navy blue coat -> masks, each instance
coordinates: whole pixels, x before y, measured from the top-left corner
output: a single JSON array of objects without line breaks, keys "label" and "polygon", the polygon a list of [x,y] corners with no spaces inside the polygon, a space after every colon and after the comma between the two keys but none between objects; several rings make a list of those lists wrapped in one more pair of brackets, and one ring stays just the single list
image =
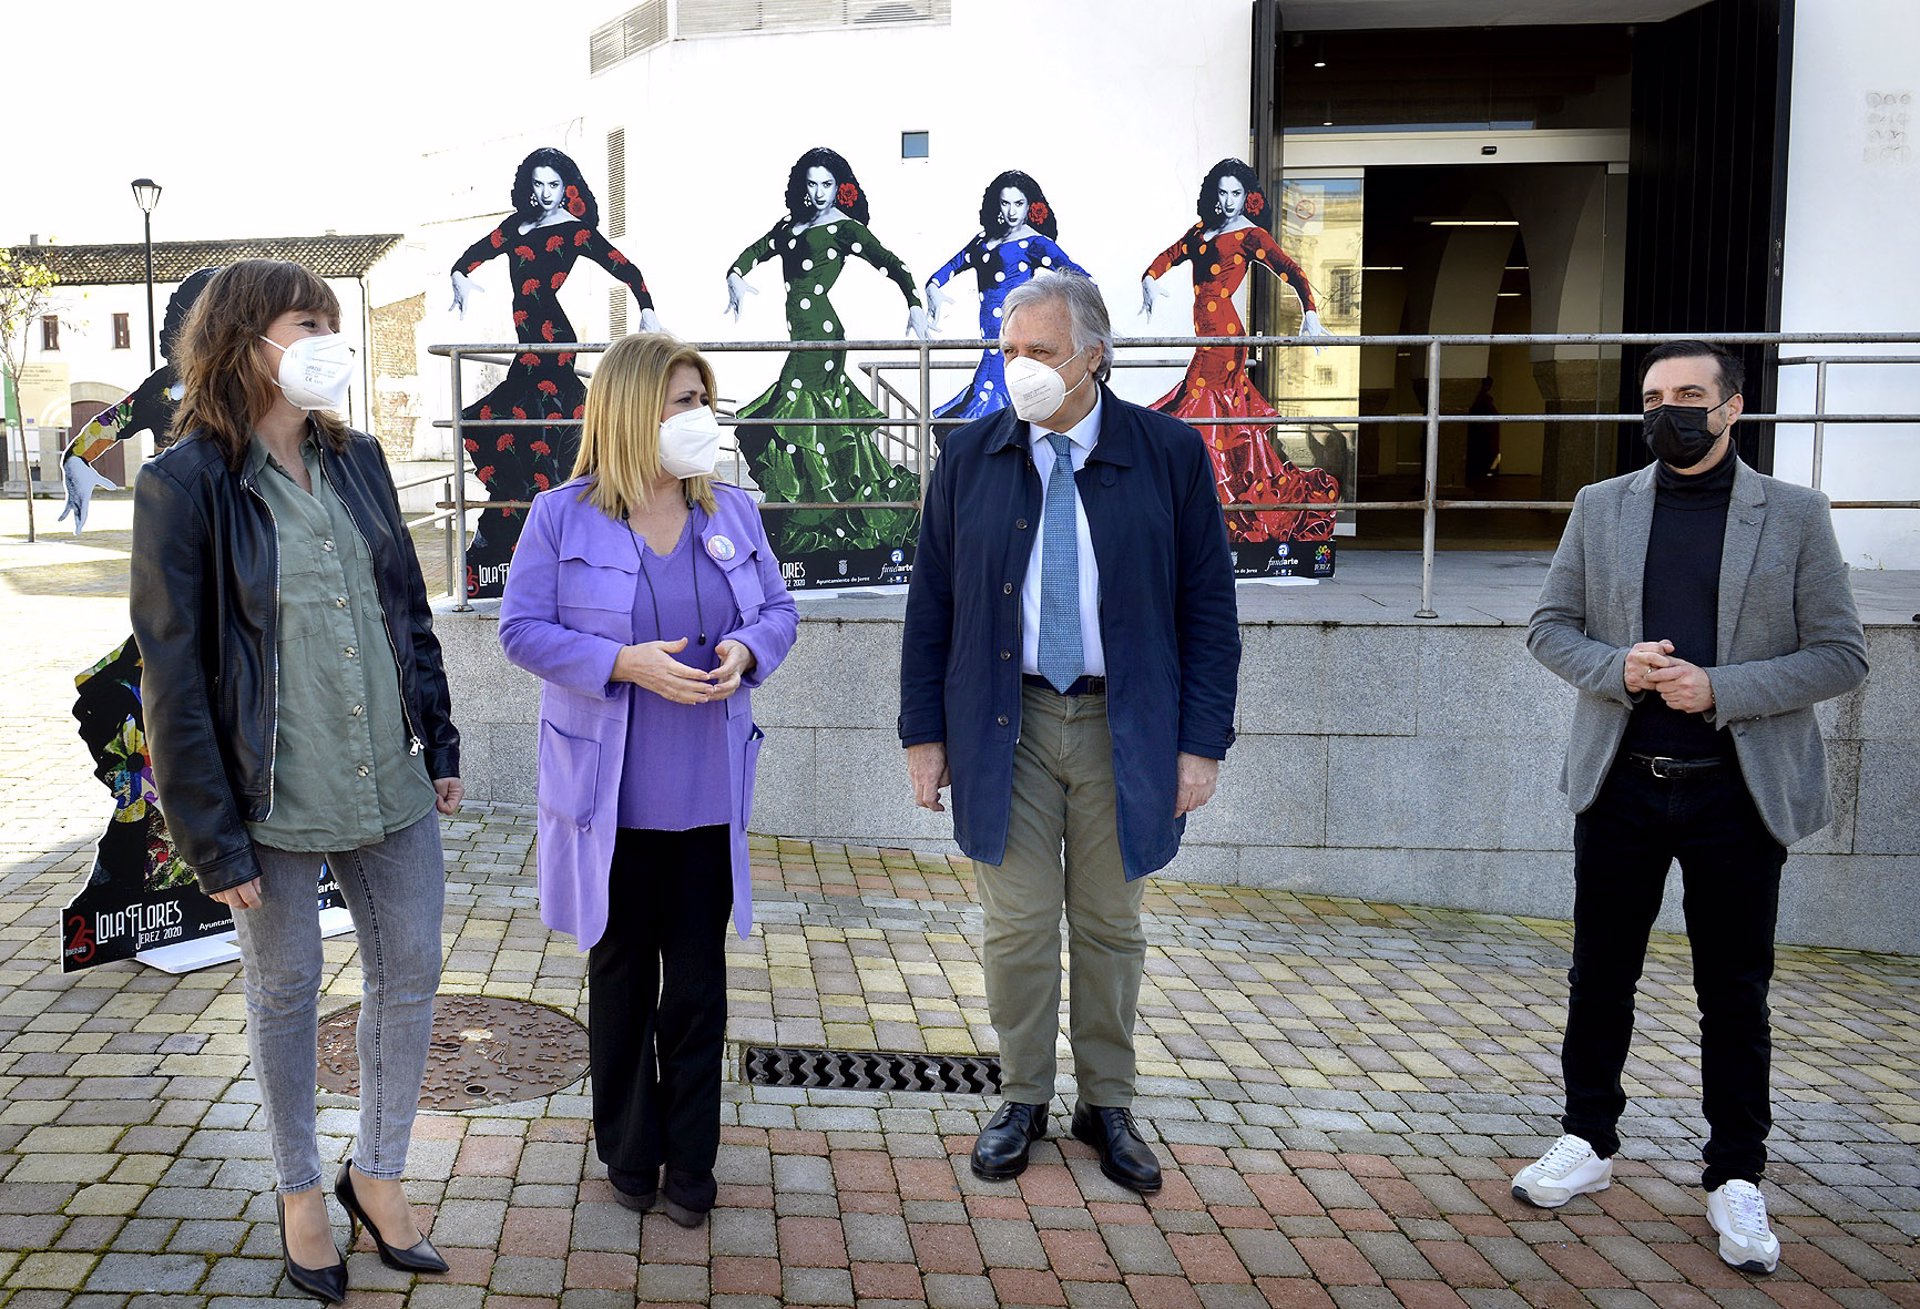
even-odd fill
[{"label": "navy blue coat", "polygon": [[[1128,880],[1167,865],[1177,851],[1185,821],[1175,817],[1178,753],[1221,759],[1232,742],[1240,641],[1227,536],[1207,451],[1193,427],[1123,401],[1104,389],[1099,440],[1076,480],[1099,568],[1101,634],[1106,663],[1120,843]],[[1006,849],[1015,744],[1021,727],[1020,590],[1041,521],[1042,488],[1029,453],[1029,427],[1007,408],[951,433],[930,481],[906,611],[899,732],[903,745],[946,743],[956,839],[967,856],[997,866]]]}]

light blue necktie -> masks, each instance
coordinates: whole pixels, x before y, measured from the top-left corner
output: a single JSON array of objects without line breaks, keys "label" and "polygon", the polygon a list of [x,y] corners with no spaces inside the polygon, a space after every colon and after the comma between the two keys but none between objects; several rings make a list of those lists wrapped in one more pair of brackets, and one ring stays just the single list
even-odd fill
[{"label": "light blue necktie", "polygon": [[1048,434],[1057,456],[1047,486],[1043,515],[1043,546],[1038,643],[1038,670],[1055,689],[1063,694],[1084,672],[1074,474],[1071,459],[1071,442],[1065,434]]}]

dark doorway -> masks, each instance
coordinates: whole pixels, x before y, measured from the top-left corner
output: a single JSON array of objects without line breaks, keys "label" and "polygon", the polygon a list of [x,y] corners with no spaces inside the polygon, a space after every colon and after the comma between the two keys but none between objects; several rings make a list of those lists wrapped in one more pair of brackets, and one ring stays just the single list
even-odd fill
[{"label": "dark doorway", "polygon": [[[1714,0],[1663,23],[1642,25],[1634,31],[1632,59],[1632,128],[1624,330],[1631,332],[1779,331],[1793,0]],[[1744,347],[1748,411],[1773,412],[1776,395],[1776,349]],[[1738,429],[1742,457],[1762,471],[1772,470],[1772,428],[1743,423]],[[1622,412],[1637,412],[1640,348],[1628,349],[1622,367]],[[1617,451],[1622,470],[1644,465],[1648,458],[1636,428],[1622,425]]]}]

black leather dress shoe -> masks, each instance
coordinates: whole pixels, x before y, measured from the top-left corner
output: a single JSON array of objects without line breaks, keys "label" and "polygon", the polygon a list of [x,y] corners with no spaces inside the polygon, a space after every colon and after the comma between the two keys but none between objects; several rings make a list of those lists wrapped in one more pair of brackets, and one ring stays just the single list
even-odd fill
[{"label": "black leather dress shoe", "polygon": [[975,1176],[988,1181],[1010,1180],[1023,1172],[1028,1165],[1030,1144],[1047,1135],[1047,1106],[1008,1101],[1003,1104],[979,1135],[970,1160],[971,1169]]},{"label": "black leather dress shoe", "polygon": [[1162,1188],[1162,1175],[1156,1156],[1140,1135],[1129,1108],[1104,1108],[1078,1103],[1072,1119],[1071,1129],[1073,1137],[1099,1150],[1101,1172],[1110,1180],[1142,1194],[1155,1194]]}]

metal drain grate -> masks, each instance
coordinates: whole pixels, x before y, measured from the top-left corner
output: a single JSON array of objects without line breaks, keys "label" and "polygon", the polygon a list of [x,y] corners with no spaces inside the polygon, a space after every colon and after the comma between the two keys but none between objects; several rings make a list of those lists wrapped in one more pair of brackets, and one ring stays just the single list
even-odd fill
[{"label": "metal drain grate", "polygon": [[[574,1083],[587,1073],[587,1032],[567,1015],[537,1004],[493,997],[457,995],[437,998],[420,1104],[429,1109],[456,1110],[505,1104],[550,1094]],[[319,1081],[323,1089],[357,1095],[359,1074],[355,1035],[360,1005],[351,1005],[322,1020],[319,1032]]]},{"label": "metal drain grate", "polygon": [[819,1048],[747,1046],[741,1056],[741,1080],[751,1084],[797,1088],[935,1092],[990,1095],[1000,1092],[1001,1068],[997,1056],[957,1056],[907,1052],[841,1051]]}]

